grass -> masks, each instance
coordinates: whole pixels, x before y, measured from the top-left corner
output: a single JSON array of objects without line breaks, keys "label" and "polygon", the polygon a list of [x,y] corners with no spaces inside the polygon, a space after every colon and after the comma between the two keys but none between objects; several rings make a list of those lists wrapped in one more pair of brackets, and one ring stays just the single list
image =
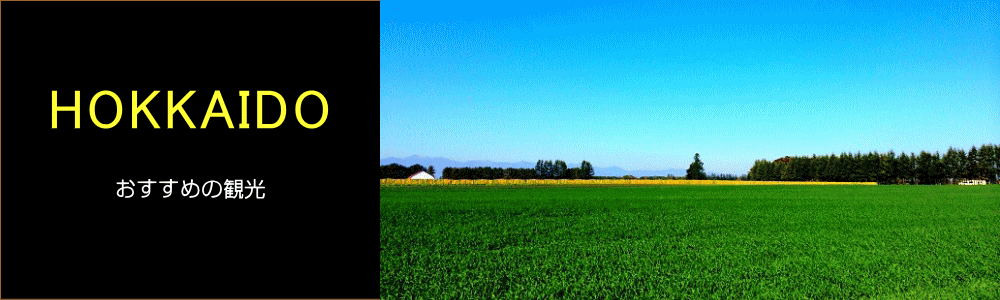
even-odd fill
[{"label": "grass", "polygon": [[631,186],[627,187],[549,186],[380,186],[380,295],[382,299],[900,299],[969,299],[1000,298],[1000,205],[997,187],[921,186]]}]

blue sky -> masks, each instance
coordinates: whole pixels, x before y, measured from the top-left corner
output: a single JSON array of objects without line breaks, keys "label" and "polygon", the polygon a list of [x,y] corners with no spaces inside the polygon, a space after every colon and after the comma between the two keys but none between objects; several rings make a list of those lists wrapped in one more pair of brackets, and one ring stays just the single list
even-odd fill
[{"label": "blue sky", "polygon": [[1000,142],[1000,1],[898,2],[845,1],[739,2],[677,2],[641,0],[637,1],[577,1],[561,3],[538,1],[508,1],[493,3],[434,1],[382,1],[380,7],[380,158],[428,155],[458,160],[533,161],[540,159],[587,160],[600,167],[618,166],[630,170],[655,170],[687,167],[697,151],[709,171],[745,174],[758,158],[847,152],[945,150],[950,146],[962,148]]}]

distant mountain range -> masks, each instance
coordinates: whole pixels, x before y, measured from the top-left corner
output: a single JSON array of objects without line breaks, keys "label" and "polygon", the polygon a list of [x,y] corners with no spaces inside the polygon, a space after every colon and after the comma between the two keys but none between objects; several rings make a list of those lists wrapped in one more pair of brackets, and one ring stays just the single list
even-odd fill
[{"label": "distant mountain range", "polygon": [[[419,164],[425,167],[434,166],[438,177],[446,167],[460,168],[465,167],[519,168],[534,168],[537,161],[533,162],[518,162],[514,163],[502,162],[496,162],[484,160],[478,160],[462,162],[440,157],[432,157],[416,155],[403,158],[397,158],[393,157],[380,159],[380,165],[399,164],[407,167],[415,164]],[[669,175],[680,176],[686,176],[686,170],[682,169],[650,170],[640,170],[630,171],[616,166],[608,167],[599,167],[595,166],[595,176],[617,176],[632,175],[637,177],[650,176],[665,176]],[[567,166],[572,168],[581,166],[579,162],[573,163],[567,162]]]}]

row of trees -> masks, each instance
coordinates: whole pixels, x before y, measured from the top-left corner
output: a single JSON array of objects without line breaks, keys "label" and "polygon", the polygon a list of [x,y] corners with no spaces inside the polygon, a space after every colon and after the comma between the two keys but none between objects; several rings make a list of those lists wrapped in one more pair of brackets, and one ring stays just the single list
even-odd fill
[{"label": "row of trees", "polygon": [[493,168],[489,167],[463,168],[445,168],[442,175],[442,179],[594,179],[594,169],[591,163],[583,161],[580,168],[568,168],[566,163],[560,160],[552,161],[539,160],[534,169],[522,168]]},{"label": "row of trees", "polygon": [[535,174],[534,169],[520,168],[501,168],[481,167],[471,168],[467,167],[463,168],[453,168],[447,167],[443,170],[442,179],[513,179],[534,178]]},{"label": "row of trees", "polygon": [[886,153],[872,152],[865,154],[858,153],[854,154],[848,153],[806,157],[784,157],[773,161],[757,160],[747,176],[748,180],[771,181],[822,181],[845,182],[877,182],[881,184],[952,184],[967,179],[979,179],[997,183],[1000,178],[1000,147],[988,143],[979,148],[973,147],[967,152],[962,149],[950,148],[944,155],[922,151],[918,154],[912,152],[908,155],[904,152],[898,155],[892,151]]},{"label": "row of trees", "polygon": [[567,164],[563,161],[559,160],[554,161],[549,161],[539,160],[536,164],[535,168],[536,178],[541,179],[592,179],[594,176],[594,169],[591,163],[584,160],[579,168],[567,168]]},{"label": "row of trees", "polygon": [[426,168],[419,164],[415,164],[409,167],[393,163],[390,165],[380,165],[380,179],[405,179],[412,175],[422,171],[425,171],[433,176],[436,173],[433,166]]},{"label": "row of trees", "polygon": [[[595,179],[626,179],[649,180],[687,180],[687,176],[676,176],[672,175],[658,176],[648,176],[636,177],[632,175],[625,175],[620,177],[618,176],[595,176]],[[731,174],[722,174],[710,173],[705,176],[704,180],[748,180],[746,175],[739,176]]]}]

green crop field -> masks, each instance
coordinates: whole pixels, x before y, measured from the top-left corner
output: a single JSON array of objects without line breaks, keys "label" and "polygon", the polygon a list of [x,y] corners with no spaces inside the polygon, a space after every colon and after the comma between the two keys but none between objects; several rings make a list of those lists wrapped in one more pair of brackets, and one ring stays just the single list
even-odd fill
[{"label": "green crop field", "polygon": [[993,186],[673,186],[611,187],[380,186],[380,295],[382,299],[870,299],[999,299],[1000,293],[1000,188]]}]

